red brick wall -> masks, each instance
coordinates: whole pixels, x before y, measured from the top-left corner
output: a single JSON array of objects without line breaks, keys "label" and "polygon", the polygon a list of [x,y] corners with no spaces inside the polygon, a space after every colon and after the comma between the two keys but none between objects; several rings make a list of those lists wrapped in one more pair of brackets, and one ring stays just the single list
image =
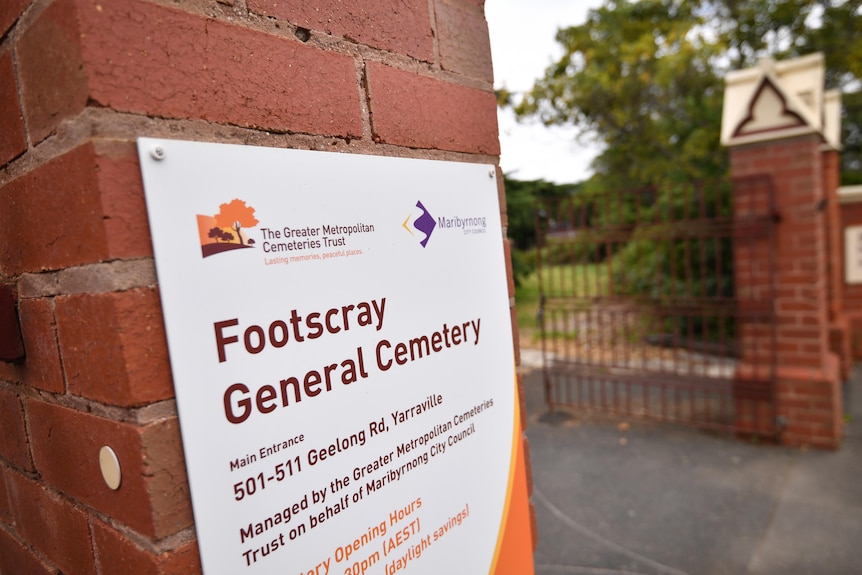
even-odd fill
[{"label": "red brick wall", "polygon": [[[0,365],[0,574],[194,574],[200,570],[156,283],[135,138],[145,136],[371,154],[496,163],[499,152],[488,33],[481,0],[372,0],[275,3],[259,0],[1,0],[0,5],[0,283],[17,292],[20,325],[1,325],[0,330],[20,330],[27,358]],[[109,444],[122,462],[123,486],[112,492],[100,477],[98,451]]]},{"label": "red brick wall", "polygon": [[779,316],[778,333],[778,360],[781,364],[822,368],[827,348],[827,332],[826,315],[828,311],[826,263],[826,241],[823,213],[818,210],[818,204],[824,197],[820,178],[821,168],[821,157],[819,136],[808,136],[787,141],[762,143],[733,149],[731,155],[733,177],[741,177],[763,173],[772,174],[776,205],[780,218],[776,231],[775,273],[776,277],[776,312]]},{"label": "red brick wall", "polygon": [[[731,151],[731,171],[735,178],[764,174],[771,175],[778,215],[774,256],[776,333],[776,414],[784,423],[781,440],[788,445],[813,445],[829,448],[837,447],[841,439],[842,408],[840,390],[840,361],[830,348],[830,295],[828,226],[827,195],[823,185],[830,181],[823,175],[831,159],[821,151],[821,138],[816,134],[735,147]],[[754,326],[742,325],[742,348],[763,350],[773,345],[771,333]],[[757,289],[746,276],[737,274],[737,290]],[[752,367],[744,365],[740,372],[743,376]],[[765,261],[758,261],[754,267],[770,265]]]}]

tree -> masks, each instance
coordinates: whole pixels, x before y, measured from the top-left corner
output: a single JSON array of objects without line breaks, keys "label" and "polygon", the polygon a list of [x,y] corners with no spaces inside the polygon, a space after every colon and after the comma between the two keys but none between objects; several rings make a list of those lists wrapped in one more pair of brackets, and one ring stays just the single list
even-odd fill
[{"label": "tree", "polygon": [[[728,70],[751,66],[762,56],[785,58],[821,50],[825,53],[829,86],[856,89],[862,76],[862,11],[858,0],[607,0],[601,8],[591,10],[585,24],[559,30],[556,38],[565,52],[514,106],[519,117],[537,117],[547,124],[573,124],[599,139],[604,146],[594,165],[596,176],[587,188],[619,189],[715,178],[727,174],[727,154],[719,147],[723,77]],[[845,116],[845,133],[860,134],[862,111]],[[512,94],[505,93],[500,102],[517,100]]]},{"label": "tree", "polygon": [[[221,228],[216,226],[210,229],[207,236],[216,240],[216,242],[222,241],[229,242],[234,239],[234,235],[228,232]],[[254,241],[250,239],[248,243],[253,245]]]},{"label": "tree", "polygon": [[843,95],[843,114],[842,125],[843,129],[842,142],[843,146],[842,155],[842,185],[862,185],[862,90],[856,92]]},{"label": "tree", "polygon": [[[654,188],[647,210],[666,205],[685,211],[699,195],[686,193],[686,182],[718,179],[727,175],[727,153],[718,145],[725,75],[728,71],[752,66],[765,55],[781,59],[822,51],[825,57],[827,87],[844,89],[844,144],[842,183],[862,182],[862,41],[862,0],[606,0],[603,6],[590,12],[585,24],[559,30],[556,37],[564,52],[523,97],[503,91],[497,93],[501,106],[512,102],[519,117],[536,117],[546,124],[573,124],[601,142],[603,150],[594,162],[594,176],[585,183],[578,201],[589,203],[595,194],[610,190]],[[617,285],[625,286],[632,294],[674,297],[683,275],[682,254],[671,241],[660,245],[639,240],[637,227],[633,239],[591,256],[611,258]],[[609,221],[614,214],[633,215],[636,211],[622,199],[607,208],[600,201],[590,213],[595,224]],[[722,276],[711,279],[714,292],[728,295],[733,284],[729,265]],[[713,269],[710,250],[702,253],[706,269]]]},{"label": "tree", "polygon": [[[236,233],[239,244],[244,245],[243,239],[241,233],[241,227],[255,227],[259,222],[255,217],[255,208],[246,205],[245,201],[235,199],[230,202],[220,205],[220,211],[215,217],[216,224],[220,227],[225,228],[225,227],[232,228]],[[228,234],[232,240],[232,235]]]},{"label": "tree", "polygon": [[714,72],[712,63],[720,53],[703,38],[699,29],[706,23],[691,9],[692,3],[670,0],[646,0],[639,2],[607,2],[603,7],[591,11],[585,24],[560,30],[556,37],[565,53],[515,108],[520,116],[538,115],[545,124],[574,124],[597,136],[604,145],[604,151],[597,157],[594,167],[607,187],[628,188],[686,179],[711,177],[726,171],[726,161],[718,143],[722,88],[721,80]]},{"label": "tree", "polygon": [[543,202],[573,195],[578,191],[580,185],[560,185],[542,180],[532,180],[528,181],[513,179],[508,175],[504,175],[508,220],[508,235],[516,249],[527,250],[535,245],[535,229],[537,212],[541,209]]},{"label": "tree", "polygon": [[514,277],[517,284],[535,270],[535,260],[529,254],[536,242],[536,219],[542,209],[544,202],[573,195],[578,191],[580,185],[560,185],[542,180],[523,181],[514,179],[504,173],[508,222],[508,236],[512,242],[512,258]]},{"label": "tree", "polygon": [[208,233],[208,237],[216,240],[216,242],[220,241],[223,237],[223,231],[218,227],[212,227]]}]

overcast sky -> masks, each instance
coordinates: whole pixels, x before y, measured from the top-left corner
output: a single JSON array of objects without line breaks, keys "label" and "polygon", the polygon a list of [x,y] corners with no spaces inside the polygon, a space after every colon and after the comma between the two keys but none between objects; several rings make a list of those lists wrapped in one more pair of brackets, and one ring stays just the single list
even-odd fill
[{"label": "overcast sky", "polygon": [[[485,11],[489,27],[496,88],[505,87],[511,91],[526,91],[562,51],[554,39],[557,28],[580,24],[585,21],[588,9],[602,4],[602,0],[486,0]],[[576,131],[570,128],[547,128],[532,120],[518,124],[510,110],[498,112],[501,147],[501,165],[504,172],[518,179],[526,180],[543,179],[558,183],[570,183],[586,179],[590,174],[589,165],[596,152],[588,147],[582,147],[575,141]]]}]

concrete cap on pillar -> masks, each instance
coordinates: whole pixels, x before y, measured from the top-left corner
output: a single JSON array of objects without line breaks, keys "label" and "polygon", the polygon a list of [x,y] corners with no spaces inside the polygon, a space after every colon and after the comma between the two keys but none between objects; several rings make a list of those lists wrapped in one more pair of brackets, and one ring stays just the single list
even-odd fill
[{"label": "concrete cap on pillar", "polygon": [[751,143],[767,141],[809,134],[819,134],[830,149],[840,149],[840,117],[841,103],[839,90],[825,91],[825,67],[823,53],[817,53],[786,61],[776,61],[770,58],[761,59],[755,67],[728,73],[725,79],[725,91],[722,120],[721,144],[729,147]]}]

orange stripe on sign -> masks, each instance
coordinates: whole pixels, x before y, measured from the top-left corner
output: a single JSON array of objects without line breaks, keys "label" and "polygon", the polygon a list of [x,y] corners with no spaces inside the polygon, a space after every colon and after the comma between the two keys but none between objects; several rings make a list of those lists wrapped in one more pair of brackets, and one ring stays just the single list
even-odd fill
[{"label": "orange stripe on sign", "polygon": [[530,511],[527,489],[526,467],[523,440],[523,430],[521,426],[520,407],[516,376],[514,385],[515,401],[511,460],[506,500],[493,562],[489,574],[494,575],[534,575]]}]

